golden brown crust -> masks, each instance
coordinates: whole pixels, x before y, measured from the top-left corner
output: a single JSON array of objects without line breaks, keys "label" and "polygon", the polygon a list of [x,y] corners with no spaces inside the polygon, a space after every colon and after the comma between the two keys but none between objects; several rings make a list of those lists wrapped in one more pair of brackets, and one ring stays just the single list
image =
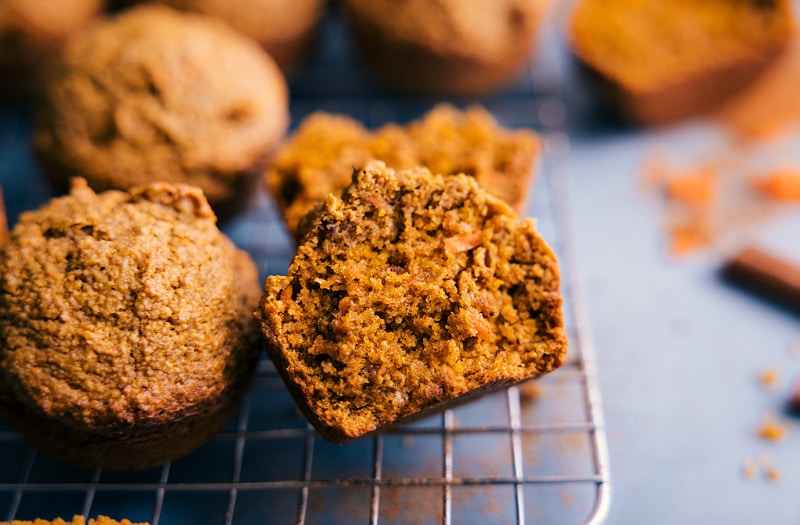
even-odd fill
[{"label": "golden brown crust", "polygon": [[113,191],[96,194],[79,178],[68,196],[55,199],[38,210],[22,214],[7,244],[0,249],[0,405],[34,443],[57,457],[86,466],[117,469],[142,468],[173,459],[199,446],[224,424],[249,384],[258,354],[257,329],[251,318],[259,287],[254,263],[217,230],[213,212],[198,188],[160,183],[123,192]]},{"label": "golden brown crust", "polygon": [[596,0],[580,0],[570,18],[569,39],[571,50],[600,92],[602,100],[627,120],[646,125],[664,124],[706,112],[746,86],[770,66],[787,47],[795,28],[788,0],[716,0],[699,3],[687,0],[673,2],[617,0],[611,2]]},{"label": "golden brown crust", "polygon": [[339,198],[330,195],[316,213],[285,276],[269,276],[265,283],[265,292],[256,314],[266,339],[268,353],[306,416],[323,436],[336,442],[345,441],[443,408],[447,404],[552,371],[562,364],[567,344],[562,320],[558,265],[553,252],[537,234],[532,220],[521,222],[505,203],[486,194],[469,176],[437,176],[422,168],[396,172],[375,161],[353,175],[353,182]]},{"label": "golden brown crust", "polygon": [[47,90],[37,123],[34,148],[46,174],[63,188],[70,176],[84,176],[94,190],[123,189],[158,181],[185,183],[200,187],[219,216],[240,199],[249,196],[252,183],[288,124],[288,94],[285,79],[275,64],[254,41],[218,21],[196,14],[180,13],[164,6],[149,5],[135,8],[106,21],[99,22],[70,41],[66,49],[63,64]]},{"label": "golden brown crust", "polygon": [[408,0],[401,2],[386,0],[346,0],[345,5],[349,20],[366,63],[379,81],[388,89],[417,95],[466,96],[484,95],[502,88],[512,82],[527,58],[533,53],[539,26],[549,4],[548,0],[473,0],[466,2],[459,0]]},{"label": "golden brown crust", "polygon": [[478,106],[472,106],[463,111],[441,103],[421,118],[404,126],[390,124],[370,132],[358,122],[347,117],[318,112],[307,117],[288,141],[278,152],[264,179],[281,209],[287,228],[298,238],[303,217],[331,193],[338,195],[351,182],[353,169],[363,167],[371,160],[381,160],[394,169],[406,169],[422,165],[434,172],[448,175],[462,173],[472,175],[485,190],[507,202],[520,214],[524,211],[525,201],[540,151],[539,137],[532,131],[503,129],[486,110]]}]

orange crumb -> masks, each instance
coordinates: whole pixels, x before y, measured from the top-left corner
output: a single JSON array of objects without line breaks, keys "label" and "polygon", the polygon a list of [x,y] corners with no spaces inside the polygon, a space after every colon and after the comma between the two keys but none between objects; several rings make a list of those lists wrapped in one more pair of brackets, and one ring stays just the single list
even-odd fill
[{"label": "orange crumb", "polygon": [[762,424],[758,430],[758,434],[761,438],[772,441],[778,441],[783,439],[786,434],[786,427],[772,414],[767,414],[764,418]]},{"label": "orange crumb", "polygon": [[673,176],[665,182],[665,188],[667,196],[672,202],[680,202],[691,205],[700,206],[707,206],[712,202],[716,191],[717,171],[714,167],[706,166],[695,170],[691,170],[681,174]]},{"label": "orange crumb", "polygon": [[772,171],[763,176],[754,179],[751,184],[753,188],[771,199],[779,201],[796,201],[800,202],[800,170],[793,168],[781,168]]},{"label": "orange crumb", "polygon": [[773,466],[769,465],[764,468],[764,473],[767,478],[772,481],[780,481],[781,477],[781,474],[779,470]]},{"label": "orange crumb", "polygon": [[774,368],[769,368],[761,372],[759,379],[762,385],[767,386],[774,386],[777,381],[779,377],[778,371]]},{"label": "orange crumb", "polygon": [[744,461],[742,472],[746,479],[750,479],[754,478],[756,474],[757,470],[757,466],[755,461],[751,459],[748,459]]},{"label": "orange crumb", "polygon": [[765,478],[771,481],[779,481],[781,478],[781,473],[774,464],[769,456],[763,453],[759,459],[761,464],[762,471]]},{"label": "orange crumb", "polygon": [[702,225],[689,223],[675,226],[670,230],[670,241],[669,248],[670,252],[676,255],[683,255],[691,251],[710,245],[714,241],[707,228]]}]

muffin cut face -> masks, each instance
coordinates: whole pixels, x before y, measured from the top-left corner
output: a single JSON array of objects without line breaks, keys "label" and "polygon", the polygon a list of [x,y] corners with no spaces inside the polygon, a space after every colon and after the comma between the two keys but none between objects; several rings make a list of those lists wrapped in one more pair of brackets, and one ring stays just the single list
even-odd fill
[{"label": "muffin cut face", "polygon": [[432,175],[426,168],[395,172],[376,161],[356,173],[341,198],[330,196],[314,216],[286,276],[268,276],[264,296],[256,313],[266,337],[267,351],[302,409],[323,436],[339,443],[438,409],[459,398],[518,382],[557,369],[563,361],[567,346],[562,317],[557,258],[536,232],[532,219],[521,223],[507,205],[480,189],[471,177]]}]

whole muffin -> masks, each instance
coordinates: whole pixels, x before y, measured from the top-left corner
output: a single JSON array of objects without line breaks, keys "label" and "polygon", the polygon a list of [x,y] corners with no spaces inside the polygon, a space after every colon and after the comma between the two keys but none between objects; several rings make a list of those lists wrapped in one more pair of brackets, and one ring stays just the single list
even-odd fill
[{"label": "whole muffin", "polygon": [[636,124],[647,125],[666,124],[705,113],[744,88],[770,67],[787,47],[795,30],[790,0],[670,0],[580,0],[575,5],[568,30],[569,46],[605,105],[622,118]]},{"label": "whole muffin", "polygon": [[509,85],[520,72],[525,61],[534,51],[536,37],[549,0],[406,0],[402,2],[391,0],[345,0],[346,11],[364,61],[379,81],[392,90],[411,94],[446,96],[472,96],[488,94]]},{"label": "whole muffin", "polygon": [[41,88],[48,70],[54,63],[61,47],[68,37],[85,26],[87,22],[100,12],[104,4],[103,0],[61,0],[57,2],[50,0],[0,0],[0,79],[0,96],[24,96],[35,95]]},{"label": "whole muffin", "polygon": [[177,9],[202,13],[222,20],[258,41],[285,73],[292,73],[301,64],[312,42],[325,8],[326,0],[156,0]]},{"label": "whole muffin", "polygon": [[271,58],[252,40],[223,23],[198,14],[180,13],[164,6],[150,5],[130,9],[115,18],[96,23],[69,41],[61,68],[47,88],[35,132],[35,150],[45,173],[61,188],[65,188],[71,176],[84,176],[95,191],[128,188],[157,181],[184,183],[200,186],[218,216],[223,219],[239,209],[252,192],[252,187],[275,143],[281,138],[289,122],[286,80]]},{"label": "whole muffin", "polygon": [[347,441],[440,410],[459,401],[553,371],[563,363],[567,348],[559,290],[560,274],[556,256],[536,231],[534,220],[520,221],[507,204],[487,194],[467,175],[441,176],[422,168],[394,172],[381,162],[374,162],[353,173],[352,183],[339,197],[329,195],[313,217],[285,276],[269,275],[257,313],[266,342],[266,350],[301,409],[322,436],[335,442]]},{"label": "whole muffin", "polygon": [[37,447],[60,459],[80,466],[113,469],[142,469],[185,455],[208,440],[231,417],[250,383],[260,351],[252,313],[260,297],[257,270],[247,254],[237,249],[216,227],[214,214],[197,187],[159,183],[125,192],[111,190],[97,195],[79,178],[68,196],[56,198],[38,210],[22,214],[7,243],[0,248],[0,409]]}]

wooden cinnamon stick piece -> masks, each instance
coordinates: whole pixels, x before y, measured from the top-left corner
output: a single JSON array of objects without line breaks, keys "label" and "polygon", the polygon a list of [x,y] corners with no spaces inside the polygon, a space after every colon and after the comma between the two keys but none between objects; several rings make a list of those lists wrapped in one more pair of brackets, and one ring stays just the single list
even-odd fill
[{"label": "wooden cinnamon stick piece", "polygon": [[800,264],[777,255],[761,248],[753,246],[749,246],[738,252],[725,263],[721,272],[725,279],[758,295],[800,313]]}]

